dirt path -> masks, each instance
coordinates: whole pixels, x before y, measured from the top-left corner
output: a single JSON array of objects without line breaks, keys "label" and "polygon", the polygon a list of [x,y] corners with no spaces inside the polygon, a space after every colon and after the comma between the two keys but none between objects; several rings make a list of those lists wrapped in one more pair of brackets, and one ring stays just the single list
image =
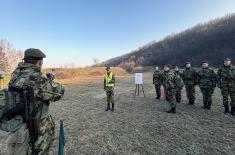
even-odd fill
[{"label": "dirt path", "polygon": [[[117,79],[117,85],[115,94],[116,110],[114,113],[104,111],[106,104],[105,92],[103,90],[103,80],[73,85],[66,85],[66,94],[62,101],[53,103],[51,108],[51,112],[56,121],[57,131],[59,128],[58,124],[60,119],[64,120],[65,129],[68,143],[67,142],[68,155],[75,155],[81,154],[94,155],[101,154],[142,155],[148,154],[159,155],[171,154],[174,155],[186,155],[190,154],[195,155],[235,155],[235,117],[223,114],[223,109],[221,105],[221,98],[219,90],[215,90],[213,110],[207,111],[200,108],[201,104],[201,94],[197,91],[197,99],[196,106],[190,106],[186,105],[186,97],[184,92],[183,97],[183,102],[177,106],[177,114],[175,115],[164,113],[168,106],[164,101],[156,100],[155,97],[151,74],[145,74],[144,87],[145,85],[146,98],[139,97],[134,100],[133,93],[134,93],[133,76]],[[7,135],[0,132],[1,144],[2,144],[0,152],[4,153],[4,141]]]}]

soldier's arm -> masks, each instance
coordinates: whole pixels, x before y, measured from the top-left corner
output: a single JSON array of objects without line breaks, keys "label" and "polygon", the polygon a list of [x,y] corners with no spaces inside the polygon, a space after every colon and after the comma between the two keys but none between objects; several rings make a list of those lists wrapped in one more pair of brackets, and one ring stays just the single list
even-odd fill
[{"label": "soldier's arm", "polygon": [[106,79],[104,77],[104,89],[106,89]]},{"label": "soldier's arm", "polygon": [[111,82],[113,84],[115,84],[115,75],[113,74]]},{"label": "soldier's arm", "polygon": [[50,80],[45,80],[44,82],[40,84],[38,90],[36,94],[35,94],[37,98],[40,98],[41,100],[48,101],[56,101],[60,100],[63,96],[65,91],[65,88],[60,84],[54,81]]},{"label": "soldier's arm", "polygon": [[214,70],[212,70],[213,74],[213,86],[216,87],[217,83],[217,78],[216,74]]}]

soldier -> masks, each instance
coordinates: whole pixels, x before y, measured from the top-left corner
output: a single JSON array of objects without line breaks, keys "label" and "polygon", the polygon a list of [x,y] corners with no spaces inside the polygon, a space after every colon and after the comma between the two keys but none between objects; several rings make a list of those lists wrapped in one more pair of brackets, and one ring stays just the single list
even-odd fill
[{"label": "soldier", "polygon": [[192,66],[190,62],[187,62],[186,65],[186,69],[183,71],[182,78],[185,85],[187,97],[189,101],[189,103],[187,104],[194,105],[195,99],[195,86],[197,81],[196,80],[196,71]]},{"label": "soldier", "polygon": [[176,98],[176,102],[179,103],[181,102],[181,91],[184,85],[183,81],[181,77],[182,75],[179,70],[179,68],[177,65],[174,70],[174,71],[176,78],[176,93],[175,94]]},{"label": "soldier", "polygon": [[1,75],[1,69],[0,72],[0,89],[4,88],[3,87],[3,75]]},{"label": "soldier", "polygon": [[[43,58],[47,57],[41,50],[32,48],[26,50],[24,54],[24,62],[19,63],[17,67],[13,73],[11,79],[9,83],[9,90],[22,90],[25,85],[32,87],[34,92],[34,104],[36,108],[36,116],[38,121],[37,128],[38,133],[36,139],[32,140],[35,136],[34,134],[30,135],[31,128],[29,124],[24,121],[22,125],[19,129],[14,132],[10,133],[10,134],[7,140],[8,150],[8,155],[15,155],[40,154],[40,155],[49,153],[49,149],[52,145],[55,138],[55,127],[54,122],[52,118],[49,114],[49,106],[52,101],[57,101],[61,99],[64,93],[64,87],[61,85],[47,78],[45,74],[42,73]],[[22,114],[22,118],[27,118],[26,114]],[[22,99],[19,100],[25,101],[20,92],[19,93]]]},{"label": "soldier", "polygon": [[160,99],[161,95],[161,73],[158,66],[157,65],[155,72],[153,74],[153,83],[155,86],[156,95],[157,95],[156,99]]},{"label": "soldier", "polygon": [[105,111],[106,111],[110,110],[110,103],[112,103],[112,106],[111,111],[113,112],[114,110],[114,91],[115,81],[115,77],[113,73],[111,72],[110,67],[107,67],[106,69],[106,73],[104,79],[104,90],[106,91],[107,99],[107,107]]},{"label": "soldier", "polygon": [[198,84],[201,90],[203,97],[203,106],[202,108],[210,110],[212,102],[212,95],[216,86],[216,74],[213,69],[210,69],[207,61],[203,61],[202,64],[202,69],[198,71],[197,76]]},{"label": "soldier", "polygon": [[224,114],[225,113],[229,113],[229,101],[228,97],[230,96],[231,102],[231,113],[234,117],[235,115],[235,66],[233,66],[230,59],[228,58],[226,58],[222,67],[220,67],[217,73],[218,86],[221,90],[221,91],[223,98],[223,104],[225,108]]},{"label": "soldier", "polygon": [[175,95],[174,92],[175,94],[175,86],[176,88],[175,81],[175,76],[174,72],[171,71],[172,67],[170,64],[164,66],[164,72],[162,74],[162,84],[165,90],[166,90],[166,93],[167,97],[166,95],[167,100],[170,104],[170,108],[172,108],[166,112],[168,113],[176,113]]}]

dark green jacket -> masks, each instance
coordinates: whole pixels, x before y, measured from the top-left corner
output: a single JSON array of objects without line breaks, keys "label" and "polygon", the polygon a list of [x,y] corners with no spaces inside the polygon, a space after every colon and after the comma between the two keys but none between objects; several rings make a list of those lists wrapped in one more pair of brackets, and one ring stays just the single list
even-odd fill
[{"label": "dark green jacket", "polygon": [[153,84],[156,85],[161,85],[161,79],[162,81],[161,76],[162,75],[161,71],[155,70],[155,72],[153,74]]},{"label": "dark green jacket", "polygon": [[183,71],[182,78],[183,80],[185,85],[194,86],[197,84],[197,74],[195,69],[191,68],[187,68]]},{"label": "dark green jacket", "polygon": [[216,87],[216,73],[214,72],[215,71],[209,68],[205,69],[200,69],[197,74],[197,78],[199,87],[202,88],[210,88],[212,89]]},{"label": "dark green jacket", "polygon": [[176,74],[175,76],[174,72],[170,71],[168,72],[163,72],[162,75],[162,84],[164,87],[165,88],[168,90],[168,89],[171,90],[176,88]]},{"label": "dark green jacket", "polygon": [[235,91],[235,66],[232,65],[227,67],[225,66],[223,66],[218,69],[217,75],[217,79],[218,87],[220,88],[229,87]]},{"label": "dark green jacket", "polygon": [[184,83],[181,77],[183,75],[179,72],[181,71],[177,71],[173,72],[175,73],[175,80],[176,88],[178,89],[182,89],[184,85]]}]

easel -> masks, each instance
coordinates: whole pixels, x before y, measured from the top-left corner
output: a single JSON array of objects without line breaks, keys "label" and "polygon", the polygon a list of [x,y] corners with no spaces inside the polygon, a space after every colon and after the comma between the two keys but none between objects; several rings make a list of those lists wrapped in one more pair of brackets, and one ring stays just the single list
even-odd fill
[{"label": "easel", "polygon": [[144,91],[143,84],[136,84],[135,89],[135,96],[134,97],[141,95],[140,94],[140,86],[141,86],[144,97],[145,97],[145,92]]}]

